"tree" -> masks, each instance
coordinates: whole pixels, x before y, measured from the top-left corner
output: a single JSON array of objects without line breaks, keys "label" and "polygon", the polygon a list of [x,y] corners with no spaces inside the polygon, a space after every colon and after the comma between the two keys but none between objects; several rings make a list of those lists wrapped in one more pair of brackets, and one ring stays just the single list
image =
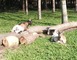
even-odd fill
[{"label": "tree", "polygon": [[53,1],[52,5],[53,3],[52,12],[55,12],[55,0],[51,0]]},{"label": "tree", "polygon": [[22,5],[23,9],[23,12],[25,12],[25,0],[23,0],[23,7]]},{"label": "tree", "polygon": [[38,18],[41,19],[41,0],[38,0]]},{"label": "tree", "polygon": [[26,13],[28,16],[28,0],[26,0]]},{"label": "tree", "polygon": [[48,8],[47,4],[47,0],[42,0],[43,6],[43,8],[47,10]]},{"label": "tree", "polygon": [[76,12],[77,10],[77,0],[76,1]]},{"label": "tree", "polygon": [[68,21],[67,9],[66,4],[66,0],[61,0],[61,4],[62,12],[62,23],[67,23]]}]

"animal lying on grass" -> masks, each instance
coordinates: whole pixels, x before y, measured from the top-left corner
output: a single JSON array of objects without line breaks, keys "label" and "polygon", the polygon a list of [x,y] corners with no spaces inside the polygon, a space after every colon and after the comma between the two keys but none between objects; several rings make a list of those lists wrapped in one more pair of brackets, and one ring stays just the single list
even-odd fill
[{"label": "animal lying on grass", "polygon": [[20,33],[28,29],[28,26],[32,24],[32,20],[31,19],[27,21],[14,26],[11,31],[11,32]]},{"label": "animal lying on grass", "polygon": [[51,41],[53,41],[61,44],[65,44],[66,42],[66,38],[63,33],[55,32],[53,32],[53,34],[51,38]]}]

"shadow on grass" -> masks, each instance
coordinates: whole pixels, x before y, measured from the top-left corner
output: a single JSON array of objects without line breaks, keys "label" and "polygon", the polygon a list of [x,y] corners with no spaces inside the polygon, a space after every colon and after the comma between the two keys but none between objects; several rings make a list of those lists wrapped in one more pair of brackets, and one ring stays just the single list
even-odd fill
[{"label": "shadow on grass", "polygon": [[77,18],[77,16],[68,16],[68,18]]},{"label": "shadow on grass", "polygon": [[37,22],[33,21],[33,23],[38,24],[46,25],[51,26],[52,25],[56,25],[56,24],[49,22],[51,23],[46,22],[42,22],[38,21]]},{"label": "shadow on grass", "polygon": [[[2,20],[12,21],[23,22],[27,21],[27,19],[23,19],[21,20],[13,18],[8,16],[9,17],[0,17],[1,21]],[[17,16],[17,18],[18,18],[18,17]],[[20,18],[20,17],[19,16],[19,18]]]}]

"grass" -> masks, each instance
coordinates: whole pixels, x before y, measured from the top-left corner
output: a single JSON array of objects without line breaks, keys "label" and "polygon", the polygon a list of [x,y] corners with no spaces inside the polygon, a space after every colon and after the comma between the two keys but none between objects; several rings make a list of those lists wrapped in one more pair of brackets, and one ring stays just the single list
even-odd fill
[{"label": "grass", "polygon": [[[48,37],[43,38],[39,37],[38,40],[37,38],[35,42],[31,44],[26,46],[24,45],[20,45],[17,49],[11,50],[12,49],[7,49],[5,53],[5,56],[7,60],[77,60],[77,37],[76,39],[77,35],[77,30],[72,30],[74,31],[66,32],[65,31],[65,35],[67,39],[67,43],[66,46],[53,42],[50,42],[50,37],[46,36]],[[0,33],[5,33],[10,32],[10,31],[14,25],[26,20],[29,20],[27,19],[32,18],[33,20],[33,25],[31,26],[38,25],[45,25],[43,26],[48,25],[46,26],[50,25],[48,26],[56,25],[61,23],[61,14],[60,10],[58,10],[54,13],[53,13],[50,11],[42,11],[42,19],[40,20],[38,20],[37,13],[37,11],[29,11],[29,15],[28,16],[21,11],[15,12],[4,12],[0,13]],[[68,13],[69,21],[77,21],[77,13],[72,10],[68,10]]]}]

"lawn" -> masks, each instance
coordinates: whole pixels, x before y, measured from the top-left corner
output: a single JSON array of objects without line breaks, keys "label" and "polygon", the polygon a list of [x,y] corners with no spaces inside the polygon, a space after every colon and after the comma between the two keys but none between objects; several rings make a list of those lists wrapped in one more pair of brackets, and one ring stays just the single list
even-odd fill
[{"label": "lawn", "polygon": [[[26,46],[27,45],[20,45],[17,49],[11,50],[13,49],[7,49],[4,55],[4,56],[6,59],[7,60],[77,60],[77,30],[72,30],[74,31],[66,32],[65,31],[65,35],[67,39],[66,47],[65,45],[62,45],[54,42],[50,42],[50,36],[48,36],[44,38],[40,37],[38,39],[37,38],[35,42],[31,44]],[[28,16],[21,11],[13,12],[4,12],[0,13],[0,31],[1,35],[3,33],[11,32],[10,31],[14,25],[27,20],[31,18],[33,22],[32,26],[39,25],[41,25],[46,26],[44,25],[50,26],[54,25],[61,24],[61,12],[60,10],[56,10],[55,14],[54,12],[53,14],[52,11],[48,10],[50,11],[42,11],[42,19],[40,20],[38,20],[37,13],[37,11],[29,11],[29,15]],[[69,23],[71,21],[77,21],[77,13],[75,12],[73,11],[75,10],[68,10]]]}]

